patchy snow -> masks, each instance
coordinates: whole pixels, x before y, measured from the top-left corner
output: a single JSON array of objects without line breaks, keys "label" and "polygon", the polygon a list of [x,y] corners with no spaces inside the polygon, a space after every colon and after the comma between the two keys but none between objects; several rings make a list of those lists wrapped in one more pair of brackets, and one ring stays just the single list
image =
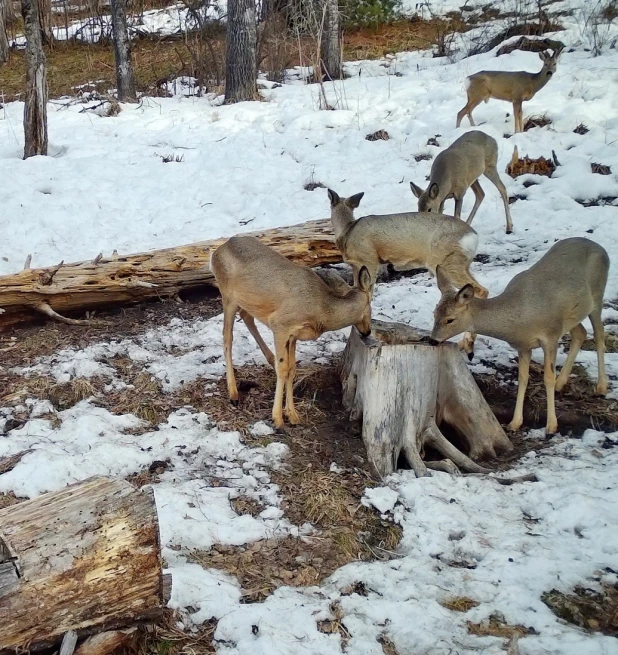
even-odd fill
[{"label": "patchy snow", "polygon": [[[617,655],[617,640],[581,631],[558,620],[539,599],[544,591],[614,580],[618,564],[618,436],[588,430],[581,439],[554,438],[543,453],[528,452],[515,473],[535,472],[540,482],[501,486],[486,477],[452,477],[439,472],[418,481],[407,471],[389,477],[381,487],[367,491],[363,502],[402,525],[405,534],[396,554],[387,560],[346,566],[317,588],[280,588],[263,603],[243,604],[237,580],[191,561],[191,551],[290,535],[311,539],[311,525],[292,526],[287,519],[269,472],[283,464],[288,453],[266,422],[255,423],[249,432],[269,445],[249,448],[239,433],[219,430],[207,415],[184,406],[150,430],[135,415],[113,415],[90,398],[56,414],[48,402],[29,397],[20,407],[0,408],[0,458],[30,450],[12,470],[0,475],[0,491],[30,498],[92,475],[130,476],[157,461],[168,463],[154,487],[161,525],[163,552],[174,582],[171,603],[188,629],[213,617],[219,619],[215,638],[219,654],[341,654],[341,635],[320,633],[317,622],[332,618],[332,602],[340,603],[350,655],[380,655],[379,635],[387,635],[401,654],[504,653],[502,639],[468,635],[466,621],[479,622],[495,612],[536,631],[520,641],[521,655]],[[218,106],[216,99],[185,97],[182,84],[176,97],[144,100],[111,118],[82,114],[78,105],[50,105],[50,157],[22,160],[21,103],[6,103],[0,116],[1,274],[17,272],[30,252],[35,266],[92,258],[99,252],[136,252],[328,216],[326,191],[304,191],[306,181],[319,181],[345,195],[366,191],[359,215],[416,209],[408,181],[423,184],[432,161],[416,161],[416,154],[434,155],[469,128],[454,129],[455,115],[465,102],[464,77],[483,68],[539,70],[538,56],[520,51],[497,59],[494,52],[452,62],[418,51],[379,61],[348,64],[349,80],[328,86],[329,99],[338,111],[319,112],[317,88],[296,82],[262,91],[268,102]],[[605,299],[618,297],[616,203],[584,208],[581,202],[618,196],[618,52],[611,50],[596,58],[583,50],[581,34],[574,28],[559,37],[576,49],[563,54],[555,78],[524,107],[525,115],[547,114],[553,124],[505,139],[513,127],[510,106],[494,100],[475,109],[475,120],[499,142],[499,169],[503,170],[517,144],[520,155],[548,157],[553,149],[562,165],[551,179],[531,175],[514,180],[503,174],[509,195],[525,197],[510,205],[516,232],[507,237],[499,194],[485,182],[486,197],[474,221],[486,263],[473,265],[473,273],[495,296],[514,275],[536,262],[558,238],[587,235],[606,247],[613,261]],[[123,388],[112,358],[124,356],[171,391],[200,379],[206,390],[224,374],[221,316],[192,323],[178,318],[139,337],[58,352],[18,372],[49,375],[59,382],[99,376],[113,389]],[[428,274],[376,286],[374,317],[429,328],[439,292]],[[514,368],[516,354],[502,342],[479,336],[473,370],[495,374],[498,367]],[[347,329],[298,345],[299,361],[326,363],[346,345]],[[234,362],[238,366],[265,362],[243,323],[235,325]],[[229,501],[240,495],[259,501],[265,509],[257,516],[237,515]],[[463,615],[448,610],[438,602],[453,596],[470,596],[480,604]],[[618,353],[606,356],[612,394],[618,394]],[[577,358],[593,378],[596,374],[596,353],[584,350]],[[618,310],[609,306],[602,312],[610,330],[617,332]],[[368,142],[364,136],[381,128],[390,133],[389,141]],[[610,176],[592,174],[591,161],[613,167]],[[27,423],[10,430],[14,414],[28,412]],[[160,155],[184,154],[184,162],[163,164]],[[367,596],[347,591],[356,582],[364,583]],[[572,132],[582,122],[590,131],[583,136]],[[466,195],[464,215],[473,207],[472,194]],[[426,144],[436,134],[440,147]]]}]

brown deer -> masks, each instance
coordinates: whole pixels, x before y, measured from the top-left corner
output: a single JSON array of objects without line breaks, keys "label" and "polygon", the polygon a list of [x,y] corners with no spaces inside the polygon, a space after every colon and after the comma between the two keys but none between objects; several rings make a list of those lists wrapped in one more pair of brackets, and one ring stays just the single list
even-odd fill
[{"label": "brown deer", "polygon": [[[358,288],[349,287],[343,280],[329,280],[329,285],[309,268],[294,263],[251,236],[234,236],[216,249],[211,256],[210,266],[222,296],[224,320],[223,331],[228,393],[232,404],[238,404],[238,392],[232,362],[233,321],[238,312],[269,363],[276,370],[277,380],[272,417],[276,428],[283,426],[283,397],[285,388],[286,401],[285,414],[291,424],[298,424],[300,420],[293,401],[293,383],[296,367],[295,356],[297,340],[314,340],[325,332],[354,325],[365,338],[371,332],[370,277],[366,268],[361,268],[358,275]],[[255,317],[269,327],[274,334],[275,356],[264,342],[255,324]]]},{"label": "brown deer", "polygon": [[[574,361],[587,335],[581,321],[588,316],[593,327],[598,363],[598,381],[596,389],[599,394],[606,394],[608,386],[604,363],[604,331],[601,315],[604,294],[610,262],[607,252],[598,244],[586,238],[575,237],[559,241],[533,266],[515,276],[499,296],[483,299],[475,298],[472,286],[467,285],[457,291],[439,267],[437,277],[442,296],[434,312],[433,340],[443,341],[467,330],[506,341],[518,351],[519,366],[517,399],[514,414],[509,426],[510,430],[519,430],[523,422],[523,404],[529,376],[529,367],[532,348],[541,347],[544,353],[544,380],[547,396],[547,416],[546,431],[549,435],[558,429],[553,392],[562,390],[568,381]],[[567,360],[556,380],[555,366],[559,340],[565,332],[570,332],[571,343]]]},{"label": "brown deer", "polygon": [[[372,290],[380,264],[390,263],[398,270],[407,270],[417,267],[425,267],[434,275],[437,265],[441,267],[443,274],[456,286],[472,285],[478,297],[485,298],[488,294],[487,290],[477,282],[470,272],[470,265],[476,253],[479,235],[463,221],[456,221],[451,217],[433,213],[401,213],[376,216],[370,215],[354,220],[354,209],[358,208],[364,192],[342,200],[335,191],[328,189],[331,207],[331,218],[337,246],[341,250],[344,261],[352,266],[355,284],[362,266],[366,267],[371,278]],[[460,345],[472,360],[474,335],[466,335]]]},{"label": "brown deer", "polygon": [[506,217],[506,233],[510,234],[513,229],[506,189],[497,171],[498,147],[496,140],[481,131],[473,130],[461,136],[446,149],[437,155],[432,165],[428,187],[424,191],[412,182],[409,183],[413,193],[418,199],[418,211],[443,213],[445,201],[451,198],[455,200],[454,217],[460,220],[464,195],[470,187],[475,195],[475,203],[466,223],[471,223],[485,196],[478,179],[483,174],[497,187],[503,201]]},{"label": "brown deer", "polygon": [[540,72],[534,73],[523,71],[512,72],[506,71],[482,71],[469,76],[466,81],[467,103],[458,113],[456,127],[459,127],[464,116],[468,116],[471,125],[475,126],[471,111],[483,101],[487,102],[491,98],[512,102],[513,107],[515,128],[515,133],[523,131],[522,103],[533,98],[535,94],[547,84],[556,70],[557,62],[562,50],[558,48],[551,56],[546,52],[539,52],[539,56],[543,62],[543,66]]}]

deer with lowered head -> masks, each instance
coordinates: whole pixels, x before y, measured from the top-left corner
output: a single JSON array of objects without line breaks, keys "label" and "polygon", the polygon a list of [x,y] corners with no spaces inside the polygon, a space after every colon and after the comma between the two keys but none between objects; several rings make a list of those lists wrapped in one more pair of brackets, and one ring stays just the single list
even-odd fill
[{"label": "deer with lowered head", "polygon": [[463,205],[463,197],[470,187],[475,195],[475,203],[466,223],[471,223],[485,196],[478,179],[483,174],[497,187],[503,201],[506,217],[506,233],[510,234],[513,229],[506,189],[497,171],[498,146],[495,139],[481,131],[473,130],[461,136],[446,149],[437,155],[431,167],[429,184],[425,191],[410,181],[411,190],[418,199],[418,211],[443,213],[445,201],[451,198],[455,200],[454,218],[460,219]]},{"label": "deer with lowered head", "polygon": [[543,62],[542,70],[537,73],[533,73],[525,71],[481,71],[470,76],[466,79],[467,103],[458,113],[456,127],[459,127],[464,116],[468,116],[471,125],[476,126],[472,117],[472,110],[482,102],[487,102],[491,98],[511,102],[513,106],[515,133],[523,131],[522,103],[533,98],[535,94],[547,84],[555,72],[558,59],[562,50],[558,48],[551,56],[547,51],[539,52],[539,56]]},{"label": "deer with lowered head", "polygon": [[[437,278],[442,297],[434,312],[433,340],[443,341],[467,330],[506,341],[518,351],[518,389],[515,410],[509,428],[516,431],[522,426],[524,399],[529,377],[529,367],[532,348],[541,347],[544,353],[544,380],[547,396],[547,412],[546,433],[555,433],[558,429],[554,397],[567,384],[574,361],[587,335],[581,321],[588,317],[592,324],[598,361],[597,394],[606,394],[608,386],[604,363],[604,331],[601,315],[604,294],[610,262],[607,252],[598,244],[586,238],[575,237],[559,241],[533,266],[515,276],[499,296],[483,299],[475,298],[472,286],[467,285],[457,291],[438,267]],[[566,332],[570,332],[571,344],[567,359],[557,379],[555,367],[559,340]]]},{"label": "deer with lowered head", "polygon": [[[439,265],[444,275],[453,284],[459,287],[469,285],[478,297],[485,298],[489,292],[471,275],[470,266],[476,253],[478,242],[478,235],[471,227],[462,221],[456,221],[451,217],[435,213],[403,213],[365,216],[355,220],[354,211],[359,205],[364,193],[341,199],[335,191],[329,189],[328,194],[331,206],[331,220],[337,245],[342,253],[343,260],[352,267],[356,285],[361,267],[367,267],[370,276],[372,292],[380,264],[390,263],[398,270],[407,270],[417,267],[427,268],[433,275]],[[474,335],[466,335],[459,346],[467,352],[469,359],[473,357]]]},{"label": "deer with lowered head", "polygon": [[[294,263],[253,237],[247,236],[234,236],[216,249],[211,256],[210,265],[221,293],[224,318],[223,330],[227,385],[230,399],[233,404],[238,404],[238,393],[232,360],[233,324],[237,311],[270,365],[275,368],[277,380],[272,417],[276,428],[283,427],[283,399],[285,391],[285,416],[291,424],[298,424],[300,419],[293,402],[293,383],[296,366],[296,341],[316,339],[325,332],[354,325],[364,338],[371,332],[370,277],[366,268],[359,269],[356,288],[349,287],[341,278],[334,280],[332,272],[327,283],[311,269]],[[255,323],[256,318],[272,330],[275,346],[274,356],[262,338]]]}]

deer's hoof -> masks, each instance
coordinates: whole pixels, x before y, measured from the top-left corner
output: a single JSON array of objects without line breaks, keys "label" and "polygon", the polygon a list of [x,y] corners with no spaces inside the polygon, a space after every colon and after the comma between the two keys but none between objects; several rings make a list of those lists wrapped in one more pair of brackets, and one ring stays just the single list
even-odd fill
[{"label": "deer's hoof", "polygon": [[239,403],[239,399],[237,398],[235,399],[230,399],[230,403],[235,407],[238,407]]},{"label": "deer's hoof", "polygon": [[474,352],[469,352],[468,354],[467,352],[467,357],[470,362],[472,362],[474,358]]}]

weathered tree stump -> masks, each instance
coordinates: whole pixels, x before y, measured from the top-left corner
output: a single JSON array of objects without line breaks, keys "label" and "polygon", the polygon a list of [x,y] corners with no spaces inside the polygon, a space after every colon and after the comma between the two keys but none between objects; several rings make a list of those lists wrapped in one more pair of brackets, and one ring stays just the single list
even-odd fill
[{"label": "weathered tree stump", "polygon": [[[459,468],[468,472],[488,472],[472,460],[496,457],[496,452],[512,450],[512,445],[481,393],[456,344],[447,342],[436,345],[429,344],[429,334],[406,325],[373,321],[372,336],[364,341],[353,328],[344,353],[341,374],[343,385],[343,403],[352,420],[362,419],[362,434],[369,460],[381,477],[396,470],[400,453],[404,453],[416,476],[428,475],[427,468],[458,472]],[[440,430],[441,424],[448,424],[467,446],[468,456],[447,439]],[[448,458],[438,462],[424,462],[422,458],[426,445]]]},{"label": "weathered tree stump", "polygon": [[158,619],[169,598],[169,576],[162,576],[158,523],[152,490],[137,490],[125,481],[97,477],[13,506],[0,510],[0,653],[39,649],[53,645],[61,640],[64,634],[72,630],[80,637]]}]

